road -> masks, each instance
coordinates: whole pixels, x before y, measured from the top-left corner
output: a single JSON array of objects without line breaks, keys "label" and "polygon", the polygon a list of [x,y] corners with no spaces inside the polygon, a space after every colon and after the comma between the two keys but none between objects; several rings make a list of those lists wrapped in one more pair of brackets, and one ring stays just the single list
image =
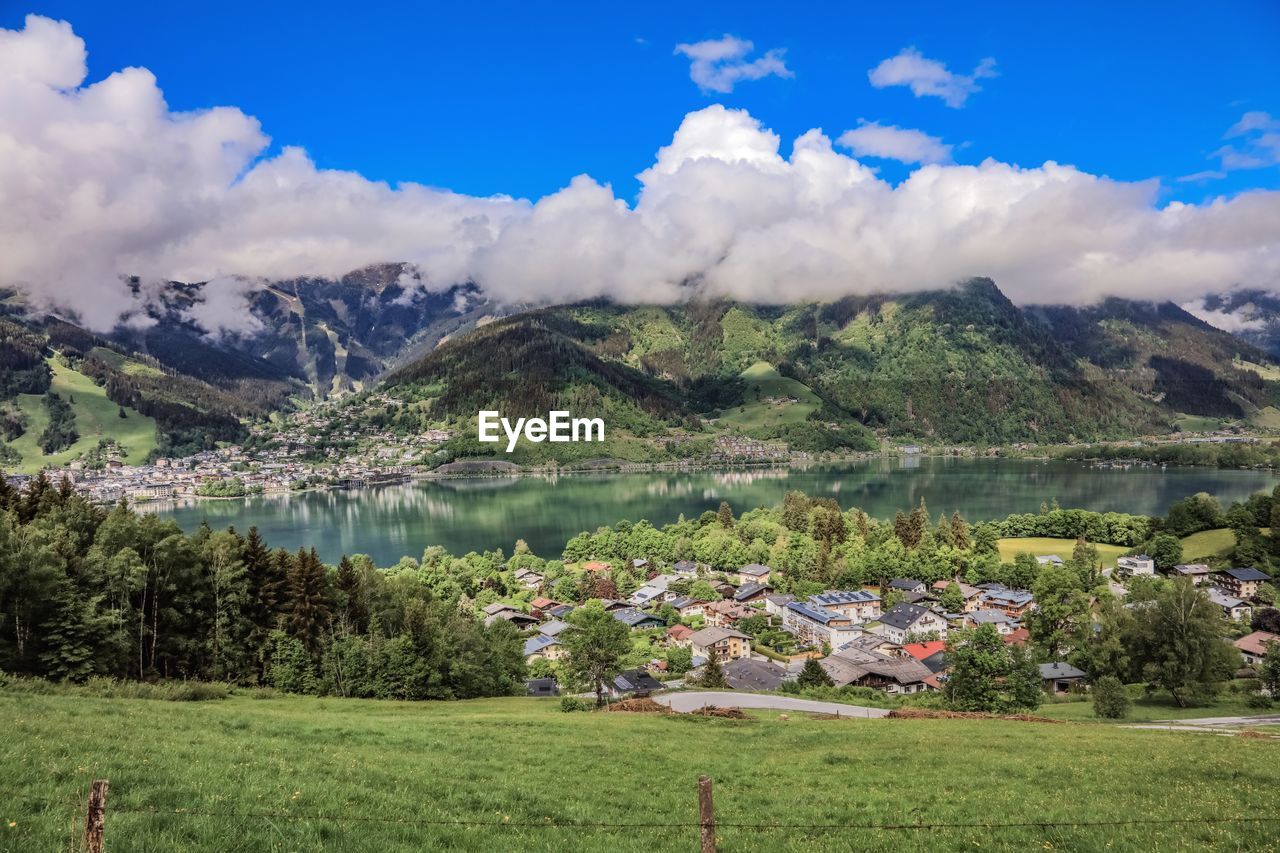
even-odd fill
[{"label": "road", "polygon": [[1280,715],[1272,714],[1253,716],[1228,716],[1166,720],[1149,723],[1127,724],[1126,728],[1163,730],[1168,731],[1186,731],[1229,736],[1235,736],[1235,728],[1262,725],[1280,725]]},{"label": "road", "polygon": [[654,701],[664,704],[679,712],[689,712],[707,706],[747,708],[828,714],[847,717],[878,718],[886,716],[890,711],[884,709],[803,699],[777,695],[731,692],[704,691],[661,694],[653,696]]}]

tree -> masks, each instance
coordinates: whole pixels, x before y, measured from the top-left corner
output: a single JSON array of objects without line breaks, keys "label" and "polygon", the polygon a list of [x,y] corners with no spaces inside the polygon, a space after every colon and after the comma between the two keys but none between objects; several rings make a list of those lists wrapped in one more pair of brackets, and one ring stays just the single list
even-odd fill
[{"label": "tree", "polygon": [[1180,707],[1186,707],[1193,699],[1214,694],[1219,682],[1231,675],[1238,660],[1236,651],[1223,641],[1224,624],[1217,607],[1188,580],[1177,580],[1158,592],[1151,603],[1135,609],[1134,636],[1130,646],[1150,687],[1166,689]]},{"label": "tree", "polygon": [[1106,675],[1095,681],[1092,688],[1092,699],[1095,716],[1108,719],[1122,719],[1127,715],[1130,703],[1130,699],[1125,685],[1119,679],[1112,675]]},{"label": "tree", "polygon": [[1043,697],[1038,667],[1025,649],[1019,646],[1007,647],[993,625],[983,625],[976,629],[958,631],[949,635],[946,656],[950,667],[950,676],[944,687],[944,700],[950,709],[963,711],[998,712],[1035,709]]},{"label": "tree", "polygon": [[1030,638],[1044,653],[1047,659],[1055,661],[1061,659],[1075,629],[1085,621],[1088,614],[1089,598],[1082,590],[1080,576],[1071,566],[1047,564],[1031,587],[1037,606],[1026,618]]},{"label": "tree", "polygon": [[1271,640],[1265,647],[1265,656],[1259,668],[1259,677],[1264,688],[1269,692],[1272,697],[1280,698],[1280,643]]},{"label": "tree", "polygon": [[606,684],[621,670],[620,661],[631,651],[628,627],[605,611],[599,602],[590,602],[572,612],[568,618],[571,628],[562,633],[561,638],[567,651],[566,668],[568,672],[591,685],[596,694],[598,707],[605,704]]},{"label": "tree", "polygon": [[731,507],[727,501],[721,501],[716,515],[719,526],[724,529],[731,529],[734,525],[734,519]]},{"label": "tree", "polygon": [[729,687],[722,666],[717,656],[712,652],[698,679],[698,684],[703,687],[723,689]]},{"label": "tree", "polygon": [[675,646],[667,650],[667,668],[669,672],[675,675],[682,675],[690,670],[692,666],[692,650],[688,647]]},{"label": "tree", "polygon": [[1154,561],[1156,568],[1162,571],[1166,571],[1179,564],[1183,558],[1183,550],[1181,541],[1176,537],[1167,533],[1161,533],[1152,538],[1149,548],[1149,555]]},{"label": "tree", "polygon": [[310,551],[300,548],[288,578],[290,606],[286,621],[286,627],[289,634],[299,640],[315,659],[320,655],[323,633],[328,629],[330,615],[328,578],[324,567],[313,547]]},{"label": "tree", "polygon": [[341,612],[353,632],[362,633],[366,630],[369,616],[363,573],[359,571],[349,558],[344,553],[338,565],[336,584],[340,597]]},{"label": "tree", "polygon": [[1255,610],[1251,624],[1251,629],[1257,631],[1265,631],[1271,633],[1280,634],[1280,610],[1275,607],[1263,607]]},{"label": "tree", "polygon": [[950,666],[950,676],[944,686],[944,697],[948,708],[963,711],[998,711],[1005,705],[1000,683],[1008,673],[1008,654],[1004,643],[993,626],[983,625],[976,629],[949,634],[946,658]]},{"label": "tree", "polygon": [[953,546],[960,550],[968,550],[971,546],[969,527],[958,510],[953,512],[950,521],[950,527]]},{"label": "tree", "polygon": [[1026,648],[1020,644],[1008,647],[1008,671],[1004,683],[1006,698],[1005,707],[1010,710],[1022,710],[1029,711],[1037,709],[1044,699],[1043,683],[1038,666]]},{"label": "tree", "polygon": [[947,613],[959,613],[963,610],[964,604],[963,592],[957,582],[953,581],[947,585],[939,596],[939,603]]},{"label": "tree", "polygon": [[808,657],[797,680],[799,685],[806,688],[815,687],[829,687],[834,685],[834,681],[821,665],[816,657]]}]

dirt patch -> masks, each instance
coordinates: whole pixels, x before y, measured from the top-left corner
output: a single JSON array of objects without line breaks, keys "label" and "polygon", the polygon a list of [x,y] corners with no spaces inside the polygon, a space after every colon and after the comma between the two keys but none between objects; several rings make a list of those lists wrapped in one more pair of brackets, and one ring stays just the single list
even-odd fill
[{"label": "dirt patch", "polygon": [[606,705],[602,710],[609,711],[614,711],[640,713],[658,713],[665,714],[672,713],[670,708],[648,698],[633,698]]},{"label": "dirt patch", "polygon": [[697,715],[707,717],[715,717],[733,719],[747,719],[746,714],[736,707],[721,707],[709,705],[687,713],[693,715]]},{"label": "dirt patch", "polygon": [[1066,721],[1027,714],[1020,714],[998,715],[981,712],[965,712],[929,709],[902,708],[890,711],[886,718],[893,719],[994,719],[1014,721],[1062,724]]},{"label": "dirt patch", "polygon": [[1237,736],[1244,738],[1255,739],[1274,739],[1278,736],[1259,731],[1246,729],[1236,732]]}]

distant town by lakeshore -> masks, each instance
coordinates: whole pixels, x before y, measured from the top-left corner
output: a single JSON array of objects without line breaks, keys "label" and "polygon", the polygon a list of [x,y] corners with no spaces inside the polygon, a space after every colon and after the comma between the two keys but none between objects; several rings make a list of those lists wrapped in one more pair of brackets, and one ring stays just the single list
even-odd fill
[{"label": "distant town by lakeshore", "polygon": [[[1086,443],[1047,445],[1028,443],[981,447],[884,441],[879,450],[822,454],[794,450],[782,441],[766,441],[730,433],[716,436],[705,454],[656,462],[636,462],[607,456],[563,464],[554,462],[523,466],[503,459],[483,458],[440,459],[440,448],[459,434],[455,428],[433,428],[409,437],[361,423],[343,423],[335,430],[324,406],[290,415],[285,421],[252,426],[250,442],[207,450],[179,458],[159,457],[141,464],[129,464],[120,449],[107,445],[98,453],[46,471],[54,479],[68,478],[76,490],[100,504],[126,499],[133,503],[289,494],[311,489],[351,488],[405,482],[414,479],[705,469],[750,466],[802,467],[813,463],[864,460],[878,457],[917,456],[1048,458],[1077,451],[1073,457],[1094,465],[1124,467],[1158,464],[1133,450],[1164,445],[1254,444],[1263,438],[1235,430],[1176,434],[1092,445]],[[1078,451],[1096,447],[1105,447],[1115,455],[1092,457]],[[318,450],[314,434],[319,429],[327,429],[330,441]],[[31,475],[6,475],[11,485],[21,487]]]}]

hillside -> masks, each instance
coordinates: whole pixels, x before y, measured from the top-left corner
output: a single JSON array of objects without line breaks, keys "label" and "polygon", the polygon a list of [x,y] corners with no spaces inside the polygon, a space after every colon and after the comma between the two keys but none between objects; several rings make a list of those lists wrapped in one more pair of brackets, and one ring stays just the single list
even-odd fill
[{"label": "hillside", "polygon": [[1173,306],[1111,301],[1092,308],[1016,307],[988,280],[975,280],[952,290],[895,296],[850,297],[835,303],[774,306],[697,302],[679,306],[624,306],[596,303],[550,308],[514,317],[461,336],[387,377],[390,393],[424,401],[438,417],[473,414],[480,405],[518,414],[543,411],[552,403],[612,414],[629,429],[642,412],[645,429],[691,416],[762,438],[789,438],[826,431],[832,422],[855,434],[867,427],[889,437],[955,443],[1053,442],[1127,437],[1250,420],[1263,426],[1274,421],[1279,374],[1269,355]]},{"label": "hillside", "polygon": [[[271,696],[203,702],[103,699],[58,695],[0,695],[0,724],[19,734],[0,746],[6,849],[49,850],[65,847],[69,825],[81,825],[88,780],[110,779],[105,841],[108,849],[539,850],[687,851],[697,848],[697,776],[712,776],[721,850],[1031,850],[1271,849],[1275,827],[1249,818],[1272,816],[1279,807],[1272,770],[1280,754],[1277,741],[1133,729],[1086,721],[1062,725],[976,720],[836,720],[753,711],[746,720],[626,713],[560,713],[558,701],[519,698],[419,703]],[[1178,780],[1174,792],[1152,779]]]},{"label": "hillside", "polygon": [[[242,396],[167,367],[154,360],[57,318],[29,318],[13,315],[0,319],[0,436],[6,444],[0,450],[5,467],[26,473],[48,464],[61,465],[96,449],[103,440],[119,446],[110,449],[132,464],[140,464],[154,451],[167,455],[181,455],[214,446],[217,442],[242,440],[247,433],[242,421],[267,415],[272,409],[252,396]],[[39,448],[40,438],[51,417],[45,395],[51,391],[71,407],[70,428],[78,435],[73,443],[47,455]]]},{"label": "hillside", "polygon": [[67,367],[51,357],[48,361],[52,376],[49,390],[69,401],[75,416],[75,428],[80,438],[70,446],[54,454],[45,455],[38,444],[38,438],[50,421],[43,394],[20,394],[13,400],[26,419],[26,429],[22,435],[8,443],[8,447],[21,456],[22,461],[6,466],[10,470],[19,473],[32,473],[47,465],[61,466],[96,449],[103,440],[114,442],[117,456],[129,464],[141,464],[157,446],[156,420],[124,407],[125,418],[120,417],[121,406],[108,399],[105,390],[84,374]]}]

